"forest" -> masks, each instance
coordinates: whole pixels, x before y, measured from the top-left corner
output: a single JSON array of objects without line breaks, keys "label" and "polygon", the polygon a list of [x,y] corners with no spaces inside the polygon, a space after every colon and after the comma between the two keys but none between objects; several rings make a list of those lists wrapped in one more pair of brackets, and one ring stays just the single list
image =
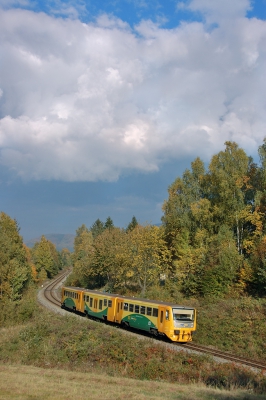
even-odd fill
[{"label": "forest", "polygon": [[96,288],[112,292],[173,300],[189,298],[237,298],[241,296],[264,297],[266,293],[266,138],[258,149],[259,164],[255,163],[235,142],[226,142],[224,150],[213,156],[208,166],[198,157],[191,163],[191,168],[184,171],[168,188],[168,196],[163,205],[163,215],[160,227],[149,224],[140,225],[134,215],[126,228],[116,227],[109,216],[104,223],[98,218],[89,228],[84,224],[76,230],[73,254],[66,249],[58,252],[53,244],[43,236],[31,249],[25,246],[19,232],[18,223],[2,211],[0,217],[0,300],[19,301],[28,288],[56,275],[61,268],[72,265],[74,270],[68,279],[68,284],[90,288]]}]

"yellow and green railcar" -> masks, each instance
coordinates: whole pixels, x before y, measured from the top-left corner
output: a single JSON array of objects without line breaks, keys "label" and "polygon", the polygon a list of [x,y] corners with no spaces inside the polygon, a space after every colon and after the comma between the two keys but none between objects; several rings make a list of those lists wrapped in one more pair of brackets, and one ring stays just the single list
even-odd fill
[{"label": "yellow and green railcar", "polygon": [[170,340],[178,342],[187,342],[192,340],[192,336],[196,329],[196,311],[194,308],[186,307],[170,303],[144,299],[127,297],[109,293],[73,287],[62,287],[62,307],[77,311],[92,317],[98,318],[133,328],[146,331],[154,335],[162,335],[167,336]]}]

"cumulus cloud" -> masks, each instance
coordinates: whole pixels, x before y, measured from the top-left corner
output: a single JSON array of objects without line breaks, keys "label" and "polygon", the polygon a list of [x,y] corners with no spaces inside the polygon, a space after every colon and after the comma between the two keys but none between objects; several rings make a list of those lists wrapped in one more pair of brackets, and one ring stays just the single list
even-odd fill
[{"label": "cumulus cloud", "polygon": [[[54,179],[69,181],[80,181],[115,180],[127,170],[157,171],[162,163],[175,158],[200,156],[205,159],[221,148],[226,140],[234,140],[250,153],[255,153],[266,132],[266,82],[264,78],[266,67],[266,21],[245,18],[245,14],[249,7],[248,0],[225,1],[221,12],[219,3],[208,0],[193,0],[189,6],[191,10],[200,12],[208,17],[205,23],[194,22],[184,23],[174,29],[163,29],[149,21],[143,21],[133,29],[121,20],[104,15],[95,22],[86,24],[78,20],[66,20],[24,10],[3,10],[0,15],[1,54],[0,75],[0,163],[25,180]],[[209,22],[218,24],[210,30]]]}]

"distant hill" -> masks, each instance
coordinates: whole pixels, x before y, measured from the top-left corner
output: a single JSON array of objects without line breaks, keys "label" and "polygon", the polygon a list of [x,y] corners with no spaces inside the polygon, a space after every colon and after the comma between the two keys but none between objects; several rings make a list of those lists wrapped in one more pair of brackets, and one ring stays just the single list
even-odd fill
[{"label": "distant hill", "polygon": [[[43,236],[45,236],[47,240],[51,241],[56,247],[58,251],[60,251],[64,248],[66,248],[70,251],[73,252],[74,246],[74,241],[75,235],[71,234],[47,234]],[[40,237],[26,241],[25,242],[26,246],[32,248],[37,241],[38,243],[41,239],[41,237]]]}]

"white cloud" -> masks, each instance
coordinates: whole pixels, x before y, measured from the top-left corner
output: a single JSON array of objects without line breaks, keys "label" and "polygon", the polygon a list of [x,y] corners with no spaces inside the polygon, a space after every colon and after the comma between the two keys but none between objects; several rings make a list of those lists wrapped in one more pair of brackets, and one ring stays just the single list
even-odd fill
[{"label": "white cloud", "polygon": [[[156,171],[161,163],[174,158],[201,156],[205,159],[221,149],[225,140],[234,140],[250,154],[261,144],[266,131],[266,83],[264,78],[266,67],[266,22],[255,19],[245,19],[245,13],[249,6],[248,1],[223,2],[222,19],[219,2],[207,0],[192,0],[189,8],[205,13],[210,21],[220,23],[216,29],[211,30],[202,23],[184,23],[172,30],[163,29],[148,21],[142,21],[133,32],[127,24],[120,20],[103,15],[96,23],[84,24],[77,20],[73,21],[53,18],[41,13],[18,10],[2,11],[0,15],[1,54],[0,75],[0,163],[25,179],[61,179],[66,181],[115,180],[124,170]],[[225,22],[230,14],[235,22]]]}]

